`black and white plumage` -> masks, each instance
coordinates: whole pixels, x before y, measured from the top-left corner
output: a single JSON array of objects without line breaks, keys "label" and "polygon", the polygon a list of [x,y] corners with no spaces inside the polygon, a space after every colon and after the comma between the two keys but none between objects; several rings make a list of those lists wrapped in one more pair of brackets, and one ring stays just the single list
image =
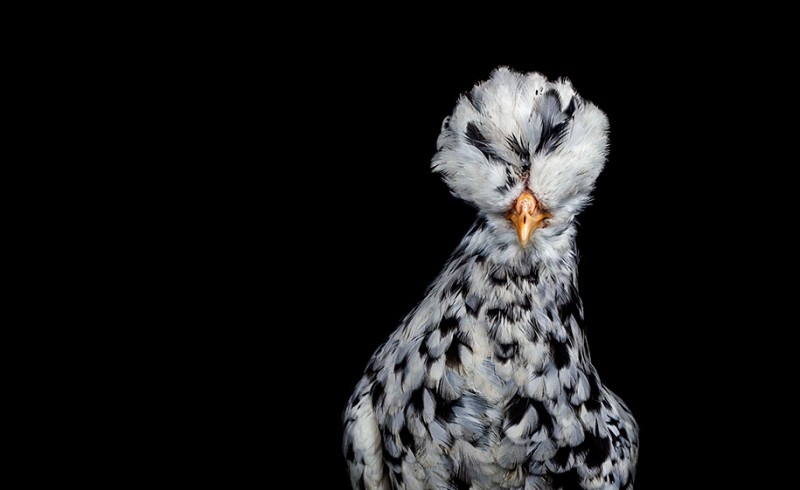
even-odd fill
[{"label": "black and white plumage", "polygon": [[538,73],[521,74],[502,67],[459,99],[453,114],[444,120],[431,168],[443,177],[454,195],[474,205],[480,215],[422,301],[372,357],[345,410],[344,451],[354,489],[584,489],[632,489],[638,448],[638,427],[626,405],[603,385],[591,361],[583,325],[583,311],[577,288],[576,214],[585,206],[606,158],[608,119],[596,106],[580,98],[568,80],[550,82]]}]

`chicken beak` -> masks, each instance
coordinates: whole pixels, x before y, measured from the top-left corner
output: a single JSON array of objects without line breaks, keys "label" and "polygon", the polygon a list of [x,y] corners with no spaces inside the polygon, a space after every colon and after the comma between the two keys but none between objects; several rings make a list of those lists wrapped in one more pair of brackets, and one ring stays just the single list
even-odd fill
[{"label": "chicken beak", "polygon": [[534,231],[543,226],[543,221],[551,216],[550,214],[541,210],[538,202],[531,191],[525,190],[518,198],[506,216],[514,226],[517,232],[520,243],[523,247],[527,245]]}]

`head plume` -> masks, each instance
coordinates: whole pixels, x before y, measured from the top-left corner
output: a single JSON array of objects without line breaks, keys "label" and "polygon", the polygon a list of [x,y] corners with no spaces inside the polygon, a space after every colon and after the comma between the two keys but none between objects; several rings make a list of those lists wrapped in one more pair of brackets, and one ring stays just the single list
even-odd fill
[{"label": "head plume", "polygon": [[555,218],[570,219],[583,208],[588,201],[595,182],[603,167],[606,155],[608,123],[606,115],[594,105],[580,98],[568,80],[549,81],[539,73],[522,74],[506,68],[495,69],[489,79],[476,85],[470,92],[460,97],[452,114],[444,120],[432,164],[433,171],[441,174],[454,195],[476,206],[485,213],[504,213],[524,189],[529,188],[541,203]]}]

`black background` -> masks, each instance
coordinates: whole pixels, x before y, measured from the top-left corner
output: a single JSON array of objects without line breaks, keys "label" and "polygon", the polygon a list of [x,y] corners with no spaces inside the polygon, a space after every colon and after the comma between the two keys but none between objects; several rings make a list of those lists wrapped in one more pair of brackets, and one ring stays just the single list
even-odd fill
[{"label": "black background", "polygon": [[701,462],[709,448],[692,442],[715,431],[715,388],[721,375],[712,340],[722,326],[720,309],[710,306],[709,293],[726,280],[715,265],[720,200],[714,190],[725,183],[711,175],[724,163],[714,148],[697,143],[700,120],[714,110],[714,99],[693,91],[680,71],[687,70],[702,80],[708,65],[683,66],[689,58],[681,55],[608,52],[597,46],[578,55],[507,54],[500,52],[455,59],[400,51],[375,58],[344,52],[335,73],[323,73],[326,94],[318,101],[325,114],[319,123],[326,136],[301,151],[313,156],[315,188],[321,195],[319,214],[323,236],[317,236],[309,261],[313,262],[311,314],[317,366],[322,366],[323,395],[316,398],[319,452],[330,466],[324,488],[348,488],[341,448],[341,413],[370,356],[420,299],[474,219],[474,210],[450,196],[447,187],[428,170],[442,119],[452,111],[457,97],[499,65],[571,79],[578,92],[606,112],[610,121],[610,152],[605,171],[598,180],[594,203],[579,217],[580,285],[593,360],[604,383],[627,402],[641,426],[641,450],[636,489],[659,488],[679,458],[686,466]]},{"label": "black background", "polygon": [[[785,262],[796,254],[786,237],[794,231],[794,144],[793,125],[783,122],[795,100],[796,76],[783,73],[793,58],[783,38],[794,31],[776,25],[780,11],[760,20],[756,8],[746,5],[739,20],[727,9],[701,16],[694,10],[626,11],[614,25],[575,5],[558,5],[560,15],[490,5],[462,8],[442,18],[399,8],[389,14],[331,3],[327,9],[302,4],[296,12],[226,12],[183,8],[174,16],[146,13],[161,29],[138,23],[121,47],[97,35],[88,42],[109,52],[66,52],[87,57],[91,69],[41,78],[50,89],[67,79],[80,86],[103,110],[89,118],[105,132],[85,131],[78,118],[74,124],[87,148],[100,149],[106,168],[122,171],[118,180],[103,170],[87,184],[125,201],[118,209],[111,198],[84,196],[110,216],[92,220],[103,236],[85,249],[115,281],[97,283],[114,300],[106,303],[75,288],[82,297],[109,311],[104,329],[122,335],[118,343],[102,335],[91,349],[120,359],[133,382],[128,383],[109,363],[91,361],[92,371],[108,376],[108,385],[91,386],[104,401],[109,387],[119,387],[127,398],[117,405],[89,404],[86,414],[111,413],[115,423],[98,425],[104,435],[136,452],[131,459],[101,445],[108,457],[134,462],[122,478],[170,468],[173,480],[275,488],[349,489],[341,445],[343,408],[371,355],[419,300],[473,221],[475,210],[453,198],[429,166],[442,119],[452,111],[457,98],[499,65],[571,79],[578,92],[606,112],[610,121],[610,153],[591,205],[579,218],[580,284],[592,357],[603,382],[627,402],[642,428],[636,489],[743,487],[743,481],[781,477],[794,469],[774,463],[783,448],[760,440],[765,435],[785,440],[795,409],[786,393],[793,393],[796,355],[777,352],[790,343],[795,295]],[[78,91],[62,96],[83,108],[84,96]],[[125,230],[117,237],[104,235],[109,222]],[[57,412],[65,402],[57,400],[46,409]],[[71,200],[82,191],[66,185]],[[67,260],[83,269],[81,257]],[[81,167],[64,163],[64,173]]]},{"label": "black background", "polygon": [[[758,266],[751,257],[760,223],[751,217],[757,174],[739,170],[755,161],[747,152],[751,146],[762,148],[749,129],[759,126],[749,101],[760,93],[736,75],[765,70],[717,43],[694,44],[682,49],[639,38],[611,46],[602,36],[581,45],[515,42],[477,49],[447,49],[448,38],[417,48],[356,37],[332,39],[291,55],[290,63],[270,58],[267,80],[248,56],[234,59],[224,103],[247,117],[224,119],[230,133],[221,155],[233,170],[212,185],[211,207],[224,201],[223,211],[206,210],[221,226],[213,238],[224,243],[208,253],[218,258],[209,277],[222,276],[194,311],[225,326],[208,378],[219,368],[225,376],[217,376],[234,430],[222,429],[244,440],[230,443],[238,469],[268,480],[286,465],[309,488],[350,488],[341,449],[343,407],[373,353],[417,303],[473,221],[476,211],[454,198],[429,166],[442,120],[451,112],[458,97],[500,65],[570,79],[579,93],[607,113],[610,123],[610,153],[590,206],[579,216],[579,278],[592,357],[603,382],[628,404],[642,429],[636,489],[684,488],[686,470],[698,468],[691,485],[716,484],[737,476],[729,467],[748,458],[741,450],[753,403],[739,388],[755,371],[760,350],[753,347],[753,318],[771,306],[752,307],[761,283],[746,279]],[[281,463],[272,463],[271,449],[279,452]]]}]

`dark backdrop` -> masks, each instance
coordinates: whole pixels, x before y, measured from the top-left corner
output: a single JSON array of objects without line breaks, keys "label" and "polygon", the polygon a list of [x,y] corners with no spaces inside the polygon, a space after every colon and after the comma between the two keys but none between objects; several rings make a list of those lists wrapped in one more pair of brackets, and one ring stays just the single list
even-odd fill
[{"label": "dark backdrop", "polygon": [[[797,193],[775,184],[791,184],[792,158],[768,156],[772,149],[792,148],[793,139],[774,136],[787,125],[767,110],[786,115],[793,85],[777,73],[790,57],[771,59],[783,44],[779,40],[756,46],[756,28],[715,17],[696,27],[666,21],[659,32],[641,20],[618,32],[602,23],[592,37],[579,38],[573,20],[592,16],[576,7],[561,19],[503,11],[503,21],[482,21],[479,10],[465,10],[471,24],[437,23],[434,38],[418,39],[416,21],[384,33],[377,24],[354,27],[322,17],[327,29],[310,26],[312,7],[307,14],[286,20],[288,32],[271,28],[281,17],[252,16],[253,26],[195,23],[196,35],[177,35],[175,50],[155,48],[160,64],[146,63],[144,86],[163,98],[141,124],[143,141],[175,139],[170,153],[155,149],[145,160],[157,170],[142,174],[166,191],[169,202],[154,213],[163,226],[153,231],[146,217],[148,247],[166,263],[147,284],[148,295],[174,306],[169,315],[155,314],[145,324],[175,334],[174,345],[155,338],[171,365],[153,372],[164,388],[153,401],[153,412],[166,423],[167,441],[154,443],[167,465],[179,454],[191,465],[178,476],[219,474],[226,487],[236,478],[271,488],[349,488],[340,447],[342,409],[371,355],[419,300],[473,220],[475,211],[454,199],[429,166],[442,119],[451,112],[457,98],[499,65],[571,79],[579,93],[606,112],[610,120],[610,154],[590,207],[579,217],[580,285],[593,360],[603,381],[627,402],[641,426],[641,449],[636,489],[718,487],[724,482],[783,474],[772,462],[775,446],[751,443],[754,434],[783,434],[781,416],[793,407],[781,396],[794,384],[779,380],[779,390],[766,388],[786,370],[775,351],[791,323],[768,321],[769,314],[790,310],[793,303],[772,296],[786,287],[753,274],[763,268],[791,281],[781,261],[793,217],[775,225],[776,213]],[[131,200],[135,207],[152,199],[145,193]],[[483,31],[484,24],[518,34]],[[674,10],[678,16],[694,19],[696,12]],[[715,30],[722,25],[734,31],[729,37]]]},{"label": "dark backdrop", "polygon": [[[678,458],[685,462],[699,461],[708,449],[683,442],[687,433],[714,431],[714,410],[706,383],[713,386],[713,366],[706,344],[718,326],[706,295],[721,279],[699,256],[714,257],[712,216],[720,204],[703,191],[712,167],[720,165],[707,145],[696,148],[698,96],[677,73],[686,59],[663,52],[646,57],[624,51],[604,52],[600,45],[580,56],[544,56],[534,52],[512,56],[501,53],[457,59],[416,53],[391,52],[377,58],[340,51],[339,70],[314,74],[324,80],[325,92],[318,105],[325,115],[316,129],[325,134],[300,150],[315,166],[308,178],[321,190],[318,223],[324,234],[315,237],[313,287],[315,303],[308,304],[317,348],[315,364],[322,367],[322,397],[316,397],[319,452],[331,468],[324,474],[325,488],[349,488],[341,452],[341,415],[347,399],[373,352],[420,299],[474,219],[474,210],[450,196],[446,186],[428,170],[442,119],[453,109],[457,97],[499,65],[571,79],[578,92],[606,112],[610,120],[610,156],[598,182],[593,204],[580,216],[579,245],[581,256],[579,275],[592,356],[603,382],[627,402],[641,426],[641,450],[636,489],[660,488]],[[694,65],[694,77],[704,77],[703,66]],[[712,102],[700,109],[711,111]]]},{"label": "dark backdrop", "polygon": [[[754,345],[770,324],[760,317],[776,309],[776,303],[756,300],[768,283],[750,277],[771,255],[755,253],[770,208],[756,179],[772,162],[761,154],[770,145],[756,131],[778,127],[759,111],[767,98],[750,79],[753,73],[768,71],[711,42],[679,48],[657,43],[611,45],[604,41],[578,46],[542,43],[497,44],[499,49],[455,49],[445,36],[435,48],[371,46],[369,38],[314,43],[314,50],[290,53],[291,63],[270,58],[266,78],[250,53],[228,60],[238,68],[220,102],[238,113],[217,122],[231,132],[212,171],[227,165],[231,178],[197,190],[211,197],[202,217],[213,216],[223,227],[207,234],[224,248],[207,250],[222,276],[193,309],[206,321],[209,304],[231,342],[198,382],[205,393],[207,379],[217,379],[232,417],[213,416],[224,423],[221,433],[243,437],[246,444],[229,443],[239,469],[270,481],[288,465],[300,488],[349,488],[341,449],[343,408],[370,357],[417,302],[474,220],[474,210],[454,198],[429,166],[442,119],[451,112],[458,97],[500,65],[571,79],[578,92],[606,112],[610,121],[610,153],[590,206],[579,216],[580,284],[592,357],[603,382],[627,402],[642,427],[636,490],[716,485],[742,477],[729,468],[750,461],[746,441],[760,417],[764,362],[755,360],[772,352]],[[688,483],[684,474],[698,469]]]}]

